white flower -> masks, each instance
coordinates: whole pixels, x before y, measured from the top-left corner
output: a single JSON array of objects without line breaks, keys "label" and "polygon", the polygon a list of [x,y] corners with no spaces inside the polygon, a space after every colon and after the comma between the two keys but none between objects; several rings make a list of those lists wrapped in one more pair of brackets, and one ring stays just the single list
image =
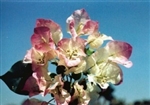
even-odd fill
[{"label": "white flower", "polygon": [[106,49],[102,48],[103,49],[100,49],[93,54],[89,57],[88,56],[87,61],[90,66],[88,67],[89,69],[90,74],[88,75],[88,79],[89,81],[94,83],[95,84],[99,84],[101,88],[106,89],[109,85],[109,83],[115,84],[119,84],[122,80],[122,72],[120,68],[117,64],[113,62],[108,60],[108,53]]},{"label": "white flower", "polygon": [[91,100],[90,100],[89,104],[92,105],[97,102],[100,96],[100,94],[99,94],[101,90],[100,87],[96,86],[98,85],[93,84],[90,82],[87,83],[87,87],[86,92],[87,90],[90,97]]}]

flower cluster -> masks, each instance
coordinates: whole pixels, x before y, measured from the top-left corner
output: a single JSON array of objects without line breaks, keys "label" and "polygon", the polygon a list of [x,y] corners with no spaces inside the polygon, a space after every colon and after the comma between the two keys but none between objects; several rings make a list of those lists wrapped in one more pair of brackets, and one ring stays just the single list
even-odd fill
[{"label": "flower cluster", "polygon": [[[67,32],[70,34],[71,38],[63,38],[63,34],[59,25],[52,20],[41,19],[37,19],[36,24],[33,35],[31,37],[32,48],[28,50],[24,58],[23,63],[31,63],[33,72],[31,77],[27,80],[23,89],[29,92],[30,97],[41,93],[44,97],[47,94],[51,94],[55,101],[57,105],[88,105],[91,100],[98,98],[98,92],[108,87],[110,83],[116,85],[120,84],[123,79],[123,74],[121,69],[118,65],[122,65],[128,68],[132,66],[132,63],[129,58],[132,52],[132,46],[128,43],[115,40],[111,37],[106,35],[99,32],[99,25],[97,21],[91,20],[87,13],[84,9],[80,9],[73,12],[73,14],[67,18],[66,22],[67,24]],[[56,72],[54,73],[52,72],[50,63],[56,65]]]}]

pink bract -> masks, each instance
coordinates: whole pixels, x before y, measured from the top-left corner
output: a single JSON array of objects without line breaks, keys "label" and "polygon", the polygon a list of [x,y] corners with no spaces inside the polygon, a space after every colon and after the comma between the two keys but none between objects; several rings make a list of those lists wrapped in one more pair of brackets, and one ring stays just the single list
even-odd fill
[{"label": "pink bract", "polygon": [[129,68],[130,67],[132,66],[132,62],[128,60],[131,55],[132,51],[132,46],[129,44],[125,42],[117,41],[113,41],[109,42],[106,46],[107,51],[108,50],[110,57],[108,58],[114,62],[124,65],[124,66]]},{"label": "pink bract", "polygon": [[52,39],[55,43],[56,45],[60,39],[61,40],[63,36],[60,26],[58,24],[51,20],[41,19],[37,19],[36,23],[36,27],[44,27],[42,26],[46,27],[50,29],[50,33],[52,34],[51,37]]},{"label": "pink bract", "polygon": [[71,16],[67,18],[66,23],[67,21],[68,32],[72,35],[74,36],[72,37],[76,37],[72,30],[76,30],[76,34],[77,33],[76,35],[81,35],[83,32],[82,31],[83,27],[86,23],[89,19],[90,21],[90,19],[87,13],[84,9],[79,9],[81,10],[76,10]]},{"label": "pink bract", "polygon": [[60,60],[64,60],[66,65],[67,66],[69,67],[78,65],[79,64],[81,60],[80,59],[85,56],[86,56],[85,52],[84,51],[85,44],[85,40],[82,39],[78,37],[77,37],[75,42],[73,39],[62,39],[62,40],[58,42],[58,46],[57,48],[59,52],[59,56]]},{"label": "pink bract", "polygon": [[31,37],[31,40],[32,46],[36,49],[40,51],[45,52],[49,51],[50,49],[54,49],[55,47],[55,45],[51,37],[51,34],[49,28],[45,27],[38,27],[34,29],[34,33]]},{"label": "pink bract", "polygon": [[45,94],[45,92],[47,88],[48,87],[50,82],[51,82],[51,79],[49,75],[48,68],[48,64],[44,65],[37,65],[33,63],[32,62],[32,67],[33,71],[34,71],[32,75],[35,79],[39,87],[39,88],[41,91],[42,96],[46,95]]},{"label": "pink bract", "polygon": [[[32,76],[28,78],[23,89],[25,91],[29,92],[29,96],[31,97],[35,95],[37,95],[41,92],[39,88],[39,86],[36,81],[35,78],[33,78]],[[32,84],[32,85],[31,86],[31,84]]]},{"label": "pink bract", "polygon": [[84,90],[82,85],[80,85],[76,82],[75,81],[74,87],[75,91],[73,97],[72,95],[72,100],[77,99],[78,101],[78,105],[88,105],[89,101],[90,101],[90,97],[88,95],[87,91]]},{"label": "pink bract", "polygon": [[99,28],[98,23],[98,22],[90,20],[88,21],[87,21],[82,30],[83,33],[81,34],[87,34],[88,35],[92,34],[96,32],[98,32],[98,26]]},{"label": "pink bract", "polygon": [[[71,37],[69,38],[62,38],[63,36],[60,26],[52,20],[44,19],[37,19],[36,24],[33,35],[31,37],[31,41],[32,45],[31,49],[27,51],[27,53],[24,58],[23,63],[32,63],[32,72],[33,70],[32,76],[28,78],[23,89],[25,91],[29,92],[29,97],[41,93],[43,97],[48,94],[52,94],[57,105],[71,105],[72,102],[77,102],[78,105],[88,105],[90,100],[94,94],[95,101],[99,96],[99,92],[103,89],[107,89],[110,83],[116,85],[120,84],[123,80],[123,73],[121,69],[118,64],[123,65],[128,68],[132,66],[132,62],[129,59],[131,55],[132,51],[132,47],[129,43],[114,40],[111,36],[108,36],[99,32],[98,27],[99,29],[99,22],[91,20],[87,12],[83,9],[74,11],[66,20],[67,26],[67,30]],[[31,102],[34,105],[45,105],[51,103],[40,102],[32,100],[28,100],[27,103],[22,105],[26,105]],[[56,72],[52,74],[52,71],[49,71],[49,63],[56,65]],[[105,39],[108,42],[104,43]],[[88,36],[82,36],[86,34]]]}]

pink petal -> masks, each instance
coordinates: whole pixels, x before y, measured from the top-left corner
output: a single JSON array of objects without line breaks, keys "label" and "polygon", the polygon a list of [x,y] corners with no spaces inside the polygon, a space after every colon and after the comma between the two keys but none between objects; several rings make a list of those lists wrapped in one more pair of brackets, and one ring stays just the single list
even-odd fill
[{"label": "pink petal", "polygon": [[77,24],[81,22],[83,23],[87,20],[89,20],[90,19],[87,13],[84,9],[80,9],[80,10],[73,11],[75,12],[69,17],[68,16],[67,23],[71,21],[69,20],[74,20],[75,24],[75,25],[79,25]]},{"label": "pink petal", "polygon": [[[38,94],[41,92],[39,88],[35,79],[36,78],[33,78],[32,76],[28,78],[23,89],[24,90],[29,92],[29,95],[30,97]],[[31,84],[32,84],[32,85],[31,86]]]},{"label": "pink petal", "polygon": [[46,43],[42,43],[34,46],[36,50],[37,49],[39,51],[44,52],[48,52],[50,49],[50,45]]},{"label": "pink petal", "polygon": [[63,84],[61,75],[57,75],[56,77],[55,75],[55,78],[50,80],[49,83],[48,88],[46,89],[44,94],[51,93],[53,93],[53,90],[55,90],[57,86],[63,87],[64,83]]},{"label": "pink petal", "polygon": [[46,68],[42,67],[39,66],[32,75],[36,80],[40,90],[43,91],[41,93],[44,97],[46,89],[49,84],[49,82],[51,79],[49,75],[48,74],[48,70]]},{"label": "pink petal", "polygon": [[125,58],[129,59],[130,55],[131,57],[132,50],[132,46],[129,44],[125,42],[117,41],[112,41],[108,43],[107,46],[111,54],[113,54],[117,56],[121,56],[120,55],[125,57]]},{"label": "pink petal", "polygon": [[65,62],[68,67],[76,66],[81,62],[80,58],[78,58],[74,60],[70,60],[65,58]]},{"label": "pink petal", "polygon": [[[66,21],[67,22],[67,26],[69,30],[69,34],[70,32],[72,36],[73,34],[73,37],[75,37],[77,32],[78,35],[82,34],[81,33],[81,29],[84,28],[82,26],[84,26],[84,25],[87,21],[88,20],[90,19],[87,13],[84,9],[80,9],[80,10],[73,11],[75,12],[69,17],[68,18]],[[75,31],[73,30],[76,30],[76,33]],[[80,26],[81,24],[81,27]]]},{"label": "pink petal", "polygon": [[57,45],[58,47],[57,48],[62,51],[63,50],[69,49],[68,48],[69,44],[70,46],[69,42],[70,44],[70,39],[64,38],[63,39],[59,41]]},{"label": "pink petal", "polygon": [[[80,61],[81,57],[87,56],[86,55],[84,51],[85,44],[85,40],[82,39],[78,37],[76,37],[76,41],[75,41],[72,39],[62,39],[62,40],[58,42],[58,48],[57,48],[59,52],[59,56],[60,62],[63,61],[65,61],[66,65],[66,66],[70,67],[75,66],[79,64],[81,60]],[[68,54],[68,50],[70,53],[73,53],[75,50],[77,53],[75,57]]]},{"label": "pink petal", "polygon": [[58,24],[51,20],[41,19],[37,19],[36,23],[36,27],[39,27],[44,26],[49,28],[52,35],[52,38],[55,43],[56,45],[60,39],[61,40],[63,35],[60,27]]},{"label": "pink petal", "polygon": [[[66,66],[69,67],[77,66],[81,61],[80,58],[77,58],[73,60],[72,59],[68,59],[65,55],[61,54],[59,55],[59,59],[60,61],[58,62],[64,61],[61,63],[65,63]],[[59,62],[59,64],[60,64],[60,63]]]},{"label": "pink petal", "polygon": [[99,28],[98,23],[98,22],[90,20],[88,21],[87,21],[82,30],[84,32],[81,34],[89,34],[87,35],[92,34],[93,34],[93,33],[98,31],[98,26]]},{"label": "pink petal", "polygon": [[54,46],[55,46],[53,41],[52,41],[50,33],[49,28],[45,27],[38,27],[34,29],[35,33],[31,36],[31,40],[32,46],[36,48],[38,50],[43,52],[47,52],[50,48],[54,48]]},{"label": "pink petal", "polygon": [[42,91],[42,94],[45,92],[47,85],[46,81],[44,77],[42,79],[42,75],[41,77],[40,74],[39,75],[36,71],[35,74],[34,72],[32,76],[36,79],[36,80],[40,90]]},{"label": "pink petal", "polygon": [[50,49],[46,54],[46,58],[49,60],[51,60],[57,57],[57,51],[53,49]]},{"label": "pink petal", "polygon": [[69,26],[70,33],[74,39],[75,38],[78,36],[76,31],[74,27],[74,20],[70,20],[69,24],[68,22]]},{"label": "pink petal", "polygon": [[132,50],[132,46],[129,44],[125,42],[116,41],[112,41],[110,42],[106,45],[106,49],[108,50],[110,55],[109,59],[115,62],[123,65],[127,67],[131,67],[132,66],[132,62],[128,61],[129,57],[131,56]]},{"label": "pink petal", "polygon": [[72,67],[68,69],[67,70],[65,73],[66,75],[70,73],[72,73],[77,74],[85,71],[86,70],[85,67],[86,69],[86,64],[85,60],[83,60],[76,66]]},{"label": "pink petal", "polygon": [[78,37],[76,37],[76,41],[73,41],[72,45],[73,43],[73,46],[76,46],[80,49],[84,50],[86,42],[87,41],[82,38]]},{"label": "pink petal", "polygon": [[109,57],[109,60],[113,60],[111,61],[115,62],[119,64],[123,64],[122,65],[128,68],[132,67],[133,63],[126,58],[122,56],[117,57],[113,58],[114,57]]},{"label": "pink petal", "polygon": [[37,19],[36,23],[36,27],[39,27],[44,26],[49,28],[51,32],[54,32],[60,29],[60,26],[58,24],[51,20],[41,19]]},{"label": "pink petal", "polygon": [[49,28],[45,27],[38,27],[34,29],[34,33],[31,37],[31,41],[33,46],[37,45],[41,43],[48,43],[50,39],[50,32]]}]

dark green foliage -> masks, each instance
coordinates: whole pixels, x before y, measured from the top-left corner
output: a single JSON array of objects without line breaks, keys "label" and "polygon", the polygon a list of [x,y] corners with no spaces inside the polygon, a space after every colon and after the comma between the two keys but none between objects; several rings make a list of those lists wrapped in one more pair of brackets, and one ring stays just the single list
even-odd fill
[{"label": "dark green foliage", "polygon": [[82,74],[80,73],[76,74],[72,73],[72,78],[75,80],[77,80],[81,78]]},{"label": "dark green foliage", "polygon": [[64,76],[65,68],[66,70],[65,66],[62,65],[58,65],[60,66],[57,66],[56,70],[57,74],[62,74],[60,75]]},{"label": "dark green foliage", "polygon": [[103,90],[100,92],[100,96],[103,96],[106,100],[111,101],[116,97],[113,96],[114,88],[111,86],[109,86],[106,90]]},{"label": "dark green foliage", "polygon": [[84,78],[82,81],[79,81],[79,85],[82,85],[84,90],[88,89],[87,88],[86,81]]},{"label": "dark green foliage", "polygon": [[52,73],[50,75],[51,78],[56,78],[54,77],[58,74]]},{"label": "dark green foliage", "polygon": [[71,85],[71,82],[65,81],[64,84],[63,88],[66,90],[68,91],[66,92],[69,92],[71,96],[74,94],[75,90]]},{"label": "dark green foliage", "polygon": [[9,89],[18,94],[23,95],[28,95],[29,93],[30,92],[24,91],[22,90],[24,86],[27,79],[31,76],[33,72],[32,70],[32,66],[31,64],[27,64],[23,63],[23,61],[21,60],[17,62],[11,67],[11,69],[9,71],[4,74],[5,75],[0,76],[0,80],[1,78],[9,88]]}]

